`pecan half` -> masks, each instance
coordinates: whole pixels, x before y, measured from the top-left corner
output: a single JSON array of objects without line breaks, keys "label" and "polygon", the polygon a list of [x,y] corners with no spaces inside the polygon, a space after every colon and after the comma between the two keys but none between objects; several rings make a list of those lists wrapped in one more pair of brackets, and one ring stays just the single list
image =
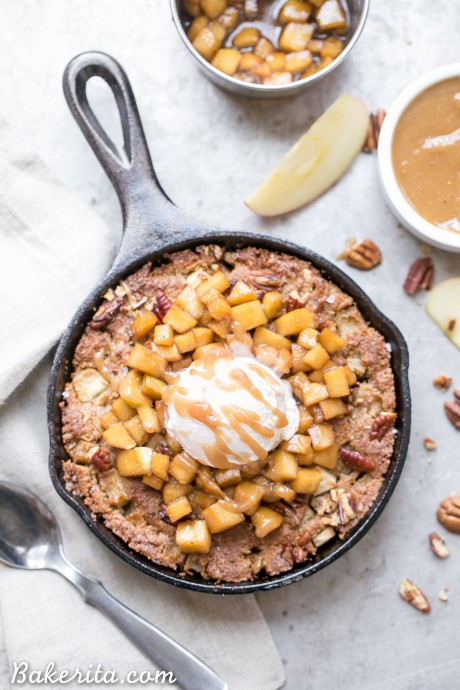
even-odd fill
[{"label": "pecan half", "polygon": [[399,593],[402,599],[419,611],[423,613],[429,613],[431,609],[430,603],[427,598],[417,585],[416,586],[410,579],[403,579],[400,584],[399,589]]},{"label": "pecan half", "polygon": [[98,448],[91,457],[91,462],[97,469],[101,471],[105,471],[109,469],[111,465],[110,455],[106,450],[102,448]]},{"label": "pecan half", "polygon": [[286,313],[300,308],[304,306],[304,302],[301,301],[299,293],[295,290],[289,294],[286,306]]},{"label": "pecan half", "polygon": [[412,263],[408,271],[403,287],[406,293],[410,295],[415,295],[420,289],[429,290],[431,287],[434,275],[434,266],[431,257],[425,256],[417,259]]},{"label": "pecan half", "polygon": [[435,556],[441,559],[447,558],[449,555],[449,550],[446,545],[445,541],[442,536],[435,532],[431,532],[429,535],[429,539],[431,548]]},{"label": "pecan half", "polygon": [[452,402],[448,402],[444,403],[444,407],[445,413],[447,417],[453,426],[458,430],[460,430],[460,400],[457,399]]},{"label": "pecan half", "polygon": [[367,238],[359,242],[353,240],[348,243],[344,251],[340,257],[345,259],[348,265],[361,270],[370,270],[380,264],[382,260],[381,252],[378,246],[371,240]]},{"label": "pecan half", "polygon": [[372,422],[371,430],[369,435],[371,440],[376,440],[381,441],[387,433],[392,427],[397,415],[396,413],[382,413]]},{"label": "pecan half", "polygon": [[449,531],[460,534],[460,496],[453,495],[443,500],[440,505],[437,512],[437,520]]},{"label": "pecan half", "polygon": [[378,142],[381,128],[387,112],[380,108],[374,113],[369,113],[369,126],[367,138],[363,147],[363,151],[366,153],[372,153],[378,146]]},{"label": "pecan half", "polygon": [[285,278],[278,274],[262,274],[252,273],[249,277],[250,282],[260,288],[262,293],[266,291],[273,290],[281,286],[285,282]]},{"label": "pecan half", "polygon": [[355,501],[352,495],[344,493],[340,496],[338,504],[338,509],[340,521],[342,525],[346,524],[356,517],[357,513],[356,510],[357,510]]},{"label": "pecan half", "polygon": [[436,450],[437,446],[437,444],[435,440],[429,437],[425,437],[423,440],[424,445],[426,450],[431,451]]},{"label": "pecan half", "polygon": [[105,328],[116,314],[118,313],[122,305],[123,301],[121,297],[117,297],[110,301],[105,302],[97,311],[89,323],[89,326],[94,330],[101,330]]},{"label": "pecan half", "polygon": [[[452,383],[452,377],[448,376],[444,374],[440,374],[434,378],[433,381],[433,385],[437,388],[443,390],[448,390],[450,387]],[[454,390],[454,394],[455,396],[455,392]]]},{"label": "pecan half", "polygon": [[157,452],[164,455],[168,455],[170,458],[174,457],[174,454],[169,447],[166,442],[161,442],[156,446],[155,451]]},{"label": "pecan half", "polygon": [[172,304],[168,297],[166,296],[164,292],[160,291],[155,296],[155,303],[153,307],[153,311],[159,319],[161,321],[162,321],[167,312],[170,308]]},{"label": "pecan half", "polygon": [[348,467],[353,470],[368,472],[375,470],[376,466],[375,461],[372,459],[362,455],[360,453],[344,448],[340,449],[340,457],[343,463]]}]

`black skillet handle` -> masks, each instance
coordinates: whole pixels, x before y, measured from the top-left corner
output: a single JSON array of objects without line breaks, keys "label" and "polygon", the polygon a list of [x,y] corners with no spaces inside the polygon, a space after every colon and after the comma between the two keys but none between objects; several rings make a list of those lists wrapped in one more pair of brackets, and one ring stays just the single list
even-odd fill
[{"label": "black skillet handle", "polygon": [[[171,244],[177,238],[184,236],[184,216],[164,193],[154,171],[131,85],[123,69],[115,59],[105,53],[93,51],[79,54],[68,64],[63,77],[63,89],[69,107],[76,121],[115,188],[121,205],[123,216],[124,238],[114,266],[120,268],[148,253],[159,249],[166,244]],[[94,75],[104,79],[114,94],[121,122],[123,135],[123,145],[120,149],[110,139],[93,112],[87,98],[87,83]]]}]

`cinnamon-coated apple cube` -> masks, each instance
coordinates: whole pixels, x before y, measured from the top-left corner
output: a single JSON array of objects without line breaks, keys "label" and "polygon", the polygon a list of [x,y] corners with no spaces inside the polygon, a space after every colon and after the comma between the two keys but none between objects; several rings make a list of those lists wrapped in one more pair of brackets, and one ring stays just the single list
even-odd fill
[{"label": "cinnamon-coated apple cube", "polygon": [[287,440],[282,443],[282,449],[295,454],[304,454],[308,452],[312,445],[310,437],[308,435],[298,434],[294,434],[291,439]]},{"label": "cinnamon-coated apple cube", "polygon": [[317,404],[323,400],[327,399],[329,396],[326,386],[322,384],[316,383],[308,382],[303,385],[302,390],[302,400],[305,407],[309,407]]},{"label": "cinnamon-coated apple cube", "polygon": [[179,352],[182,354],[193,351],[196,347],[196,343],[193,331],[189,331],[183,334],[177,335],[174,338],[174,342]]},{"label": "cinnamon-coated apple cube", "polygon": [[180,496],[175,499],[166,505],[165,511],[170,520],[174,523],[181,519],[192,512],[192,507],[187,497],[185,496]]},{"label": "cinnamon-coated apple cube", "polygon": [[285,64],[285,70],[290,73],[295,74],[304,70],[312,63],[312,54],[308,49],[290,53],[286,55]]},{"label": "cinnamon-coated apple cube", "polygon": [[287,313],[276,319],[275,324],[277,330],[281,335],[286,336],[296,335],[305,328],[314,328],[316,324],[316,319],[315,314],[305,307],[301,308],[295,309]]},{"label": "cinnamon-coated apple cube", "polygon": [[329,491],[337,486],[337,479],[335,475],[328,469],[322,466],[318,466],[318,471],[320,472],[321,478],[320,482],[317,488],[314,493],[315,496],[320,495]]},{"label": "cinnamon-coated apple cube", "polygon": [[156,411],[153,407],[147,406],[139,406],[137,410],[138,415],[144,430],[150,434],[154,433],[158,433],[161,431],[161,427],[158,415]]},{"label": "cinnamon-coated apple cube", "polygon": [[255,56],[252,52],[247,52],[242,54],[239,70],[243,72],[253,70],[251,69],[257,65],[259,65],[263,62],[262,58]]},{"label": "cinnamon-coated apple cube", "polygon": [[129,405],[120,397],[115,400],[112,404],[112,410],[120,421],[126,421],[135,416],[136,412],[134,408]]},{"label": "cinnamon-coated apple cube", "polygon": [[193,42],[201,30],[207,26],[209,19],[204,15],[200,15],[195,17],[191,23],[187,31],[187,35],[190,41]]},{"label": "cinnamon-coated apple cube", "polygon": [[251,480],[246,480],[241,482],[236,486],[233,498],[233,500],[240,511],[247,515],[252,515],[258,508],[265,491],[262,486]]},{"label": "cinnamon-coated apple cube", "polygon": [[331,31],[333,29],[337,30],[346,28],[346,17],[343,9],[338,0],[326,0],[318,9],[315,14],[316,21],[321,32]]},{"label": "cinnamon-coated apple cube", "polygon": [[311,5],[307,2],[300,0],[288,0],[282,7],[278,16],[278,23],[285,24],[291,22],[306,23],[311,13]]},{"label": "cinnamon-coated apple cube", "polygon": [[197,17],[201,12],[200,1],[198,0],[184,0],[184,9],[186,13],[192,17]]},{"label": "cinnamon-coated apple cube", "polygon": [[119,389],[120,398],[128,404],[126,405],[137,408],[142,405],[150,405],[151,401],[147,396],[142,393],[142,373],[132,370],[131,370],[120,380]]},{"label": "cinnamon-coated apple cube", "polygon": [[338,56],[342,51],[344,47],[344,43],[338,38],[333,36],[329,36],[324,42],[323,46],[320,51],[320,55],[323,57],[329,57],[334,58]]},{"label": "cinnamon-coated apple cube", "polygon": [[215,290],[220,293],[224,292],[230,287],[230,283],[226,275],[222,271],[218,271],[207,280],[199,285],[196,289],[197,295],[201,298],[209,289]]},{"label": "cinnamon-coated apple cube", "polygon": [[229,487],[234,486],[241,482],[241,473],[240,469],[236,468],[231,468],[224,470],[216,470],[215,475],[216,481],[219,486],[224,489]]},{"label": "cinnamon-coated apple cube", "polygon": [[312,442],[313,450],[318,451],[323,450],[333,445],[335,440],[334,435],[333,429],[330,425],[326,424],[314,424],[307,432],[311,438]]},{"label": "cinnamon-coated apple cube", "polygon": [[301,346],[293,342],[291,346],[292,362],[292,371],[295,373],[303,372],[307,371],[309,367],[304,361],[304,357],[308,351]]},{"label": "cinnamon-coated apple cube", "polygon": [[164,483],[163,480],[152,474],[153,475],[146,475],[142,478],[142,482],[151,488],[161,491],[162,488]]},{"label": "cinnamon-coated apple cube", "polygon": [[150,435],[144,428],[138,415],[136,415],[124,423],[125,428],[135,441],[137,445],[141,446],[145,444],[149,439]]},{"label": "cinnamon-coated apple cube", "polygon": [[301,467],[299,469],[297,478],[291,482],[291,487],[296,493],[309,494],[314,494],[320,484],[321,478],[321,474],[318,470],[311,468],[305,468]]},{"label": "cinnamon-coated apple cube", "polygon": [[299,404],[298,408],[299,414],[299,419],[298,434],[304,434],[313,424],[313,417],[305,406]]},{"label": "cinnamon-coated apple cube", "polygon": [[136,343],[131,351],[127,361],[127,366],[138,370],[144,373],[150,374],[157,377],[162,378],[164,374],[166,366],[166,362],[164,358],[156,352],[148,349],[143,345],[139,343]]},{"label": "cinnamon-coated apple cube", "polygon": [[203,491],[196,490],[189,494],[189,499],[193,508],[194,512],[198,514],[203,510],[211,505],[216,502],[216,498]]},{"label": "cinnamon-coated apple cube", "polygon": [[357,377],[356,375],[347,364],[346,366],[345,364],[344,369],[345,375],[347,379],[349,386],[353,386],[357,381]]},{"label": "cinnamon-coated apple cube", "polygon": [[333,354],[338,351],[342,349],[346,344],[344,340],[336,333],[327,327],[323,329],[318,337],[318,340],[323,347],[327,350],[329,354]]},{"label": "cinnamon-coated apple cube", "polygon": [[121,476],[137,476],[141,477],[145,475],[151,474],[151,459],[153,451],[147,447],[137,447],[129,450],[122,450],[117,454],[116,463],[117,470]]},{"label": "cinnamon-coated apple cube", "polygon": [[127,430],[122,422],[119,422],[107,428],[103,433],[104,440],[110,445],[118,449],[131,449],[136,446],[136,442]]},{"label": "cinnamon-coated apple cube", "polygon": [[181,359],[181,355],[174,341],[173,344],[169,346],[162,346],[154,345],[156,351],[165,361],[170,363],[182,360]]},{"label": "cinnamon-coated apple cube", "polygon": [[174,334],[171,325],[166,323],[155,326],[154,333],[154,341],[155,345],[160,346],[171,346],[173,343],[173,336]]},{"label": "cinnamon-coated apple cube", "polygon": [[338,458],[338,447],[335,443],[329,447],[323,450],[317,451],[314,452],[314,463],[321,466],[325,467],[329,469],[334,469],[336,466]]},{"label": "cinnamon-coated apple cube", "polygon": [[163,318],[163,322],[170,325],[176,332],[181,333],[188,331],[197,324],[197,320],[176,304],[173,304]]},{"label": "cinnamon-coated apple cube", "polygon": [[212,319],[212,317],[207,307],[204,307],[203,313],[199,320],[199,326],[202,327],[206,327],[211,319]]},{"label": "cinnamon-coated apple cube", "polygon": [[299,334],[297,339],[297,343],[305,349],[309,350],[316,346],[318,339],[318,330],[311,328],[304,328]]},{"label": "cinnamon-coated apple cube", "polygon": [[190,484],[194,479],[199,467],[198,461],[193,458],[184,451],[177,454],[171,461],[169,468],[169,474],[182,484]]},{"label": "cinnamon-coated apple cube", "polygon": [[195,340],[195,347],[201,347],[213,343],[213,332],[207,327],[196,327],[192,329]]},{"label": "cinnamon-coated apple cube", "polygon": [[118,423],[120,421],[116,414],[111,410],[108,410],[100,419],[100,421],[103,428],[106,429],[114,424]]},{"label": "cinnamon-coated apple cube", "polygon": [[290,21],[282,30],[279,40],[279,48],[287,53],[302,51],[306,49],[309,41],[312,37],[315,28],[313,24],[299,23]]},{"label": "cinnamon-coated apple cube", "polygon": [[168,433],[166,433],[164,437],[164,439],[169,448],[174,455],[179,453],[182,449],[181,445]]},{"label": "cinnamon-coated apple cube", "polygon": [[320,402],[319,405],[323,413],[325,421],[337,417],[341,416],[347,413],[347,406],[344,401],[338,398],[331,399],[331,398]]},{"label": "cinnamon-coated apple cube", "polygon": [[166,418],[166,408],[165,404],[163,400],[156,400],[154,404],[155,406],[155,410],[158,416],[161,428],[163,429],[165,428]]},{"label": "cinnamon-coated apple cube", "polygon": [[260,31],[256,27],[252,26],[246,26],[237,33],[233,38],[233,45],[238,49],[254,47],[257,43],[261,36]]},{"label": "cinnamon-coated apple cube", "polygon": [[146,336],[157,323],[158,319],[154,313],[148,310],[143,310],[138,312],[131,326],[131,329],[135,338],[139,340]]},{"label": "cinnamon-coated apple cube", "polygon": [[321,408],[319,404],[311,405],[308,409],[313,418],[314,424],[320,424],[324,422],[325,420],[324,415]]},{"label": "cinnamon-coated apple cube", "polygon": [[270,460],[263,473],[265,477],[273,481],[283,482],[293,480],[297,475],[298,467],[296,458],[294,454],[285,450],[279,449],[274,452]]},{"label": "cinnamon-coated apple cube", "polygon": [[204,305],[200,300],[195,289],[188,284],[181,292],[176,299],[176,304],[182,309],[196,319],[200,319],[204,310]]},{"label": "cinnamon-coated apple cube", "polygon": [[309,371],[308,375],[311,382],[324,384],[324,377],[322,369],[320,369],[318,370]]},{"label": "cinnamon-coated apple cube", "polygon": [[193,490],[192,485],[188,484],[182,484],[173,478],[172,477],[167,481],[166,481],[162,489],[162,494],[164,502],[167,504],[176,499],[177,497],[189,495]]},{"label": "cinnamon-coated apple cube", "polygon": [[221,24],[227,32],[231,31],[236,25],[238,21],[239,15],[237,7],[227,7],[225,11],[217,18],[217,22]]},{"label": "cinnamon-coated apple cube", "polygon": [[210,19],[215,19],[224,12],[227,7],[227,0],[201,0],[201,8],[205,15]]},{"label": "cinnamon-coated apple cube", "polygon": [[281,310],[283,303],[283,296],[281,292],[277,291],[270,291],[264,294],[262,302],[263,308],[268,320],[272,320],[278,315]]},{"label": "cinnamon-coated apple cube", "polygon": [[291,487],[286,484],[279,482],[272,482],[269,491],[266,491],[263,498],[264,502],[271,503],[276,503],[279,501],[284,501],[290,503],[295,499],[296,493]]},{"label": "cinnamon-coated apple cube", "polygon": [[344,366],[338,366],[325,372],[324,373],[324,379],[330,398],[339,398],[350,394],[350,390]]},{"label": "cinnamon-coated apple cube", "polygon": [[107,496],[109,504],[114,507],[121,508],[129,502],[129,497],[124,487],[123,481],[118,471],[114,468],[99,474],[98,481],[102,490]]},{"label": "cinnamon-coated apple cube", "polygon": [[299,466],[307,466],[313,464],[314,460],[314,453],[313,448],[311,445],[310,447],[305,453],[296,455],[296,459]]},{"label": "cinnamon-coated apple cube", "polygon": [[170,461],[170,456],[164,453],[153,451],[151,456],[150,467],[150,473],[152,473],[156,476],[164,481],[168,481],[168,473]]},{"label": "cinnamon-coated apple cube", "polygon": [[248,302],[255,300],[256,296],[251,288],[247,284],[242,281],[238,281],[234,286],[231,291],[227,299],[229,303],[232,307]]},{"label": "cinnamon-coated apple cube", "polygon": [[235,74],[238,69],[241,59],[241,53],[236,48],[220,48],[215,54],[210,63],[217,69],[231,76]]},{"label": "cinnamon-coated apple cube", "polygon": [[201,300],[206,306],[212,319],[221,319],[230,314],[231,314],[231,308],[227,301],[219,291],[214,288],[209,288],[199,296]]},{"label": "cinnamon-coated apple cube", "polygon": [[258,57],[262,58],[264,61],[268,56],[268,55],[274,52],[274,47],[272,43],[266,38],[262,37],[259,40],[253,50],[254,54]]},{"label": "cinnamon-coated apple cube", "polygon": [[196,348],[193,354],[193,361],[205,356],[213,356],[215,357],[228,356],[229,352],[223,343],[210,343],[210,344]]},{"label": "cinnamon-coated apple cube", "polygon": [[175,537],[176,543],[182,552],[187,553],[208,553],[211,547],[211,534],[204,520],[192,520],[180,522],[177,526]]},{"label": "cinnamon-coated apple cube", "polygon": [[266,61],[270,68],[272,72],[284,72],[285,68],[286,57],[285,53],[281,52],[274,52],[267,56]]},{"label": "cinnamon-coated apple cube", "polygon": [[259,538],[263,538],[281,526],[283,522],[283,516],[279,513],[271,508],[264,506],[260,506],[251,517],[251,520],[255,528],[255,535]]},{"label": "cinnamon-coated apple cube", "polygon": [[291,349],[291,341],[287,338],[276,333],[263,326],[256,327],[253,337],[254,345],[267,345],[279,349]]},{"label": "cinnamon-coated apple cube", "polygon": [[267,323],[267,318],[259,300],[254,300],[231,308],[232,318],[243,330],[247,331]]},{"label": "cinnamon-coated apple cube", "polygon": [[161,398],[163,392],[167,386],[165,382],[151,375],[145,374],[142,381],[142,393],[149,398],[156,400]]},{"label": "cinnamon-coated apple cube", "polygon": [[244,521],[244,515],[236,508],[226,500],[220,500],[202,511],[202,515],[205,520],[209,530],[213,534],[222,532],[231,528]]},{"label": "cinnamon-coated apple cube", "polygon": [[221,339],[225,339],[227,335],[231,332],[232,323],[232,319],[230,315],[228,315],[223,318],[218,320],[213,319],[209,322],[208,327],[211,331]]},{"label": "cinnamon-coated apple cube", "polygon": [[329,358],[329,354],[323,347],[319,342],[314,347],[310,349],[304,357],[304,362],[311,368],[317,370],[321,369],[323,365],[327,362]]},{"label": "cinnamon-coated apple cube", "polygon": [[294,395],[298,400],[303,401],[303,391],[304,387],[309,385],[309,379],[305,373],[306,372],[298,372],[288,378],[288,381],[292,389]]}]

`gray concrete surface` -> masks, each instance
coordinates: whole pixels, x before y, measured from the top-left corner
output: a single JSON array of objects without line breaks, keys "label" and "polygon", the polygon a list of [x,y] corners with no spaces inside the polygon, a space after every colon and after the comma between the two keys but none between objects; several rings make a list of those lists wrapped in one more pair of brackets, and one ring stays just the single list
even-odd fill
[{"label": "gray concrete surface", "polygon": [[[460,488],[459,434],[446,420],[441,406],[447,395],[432,388],[432,378],[441,371],[452,375],[460,386],[460,354],[424,315],[423,298],[406,298],[401,288],[409,263],[420,254],[420,243],[398,226],[383,202],[377,178],[376,156],[361,156],[339,184],[311,206],[282,219],[265,221],[256,217],[241,203],[290,145],[337,95],[345,90],[364,99],[370,108],[386,107],[412,78],[431,68],[457,60],[460,19],[457,3],[441,0],[435,5],[427,0],[371,0],[371,12],[363,36],[344,65],[318,87],[293,100],[278,102],[253,102],[221,92],[199,74],[179,40],[170,19],[166,0],[58,0],[2,0],[0,111],[72,189],[78,191],[118,233],[121,218],[112,189],[69,114],[61,93],[60,80],[66,62],[78,52],[101,48],[120,59],[132,81],[159,178],[168,194],[186,211],[205,222],[226,227],[273,233],[307,245],[333,260],[350,236],[370,236],[383,248],[382,266],[366,275],[346,268],[382,309],[400,326],[410,346],[414,420],[411,445],[404,474],[386,511],[369,535],[340,561],[305,582],[258,597],[287,667],[287,690],[323,690],[349,688],[356,690],[436,690],[459,687],[460,657],[458,651],[460,537],[448,535],[451,556],[444,562],[436,560],[429,550],[427,535],[436,525],[435,512],[439,499]],[[413,578],[431,599],[432,613],[425,617],[400,600],[396,590],[401,577]],[[437,280],[460,273],[460,258],[433,249]],[[100,113],[109,119],[110,99],[103,92],[96,94]],[[421,441],[426,434],[438,440],[438,450],[428,457]],[[438,591],[447,586],[450,590],[447,604],[438,600]]]}]

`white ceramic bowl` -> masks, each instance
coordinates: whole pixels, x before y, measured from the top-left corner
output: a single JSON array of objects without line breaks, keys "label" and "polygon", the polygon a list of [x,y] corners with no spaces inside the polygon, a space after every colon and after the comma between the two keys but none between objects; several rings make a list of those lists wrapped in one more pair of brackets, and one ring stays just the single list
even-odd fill
[{"label": "white ceramic bowl", "polygon": [[392,161],[392,152],[393,138],[396,126],[403,112],[415,97],[431,86],[447,79],[460,76],[460,63],[454,63],[433,70],[423,75],[408,85],[396,99],[387,114],[381,129],[378,145],[378,157],[380,178],[387,201],[394,214],[402,224],[420,239],[436,247],[453,252],[460,252],[460,235],[440,228],[421,217],[407,200],[397,182]]}]

